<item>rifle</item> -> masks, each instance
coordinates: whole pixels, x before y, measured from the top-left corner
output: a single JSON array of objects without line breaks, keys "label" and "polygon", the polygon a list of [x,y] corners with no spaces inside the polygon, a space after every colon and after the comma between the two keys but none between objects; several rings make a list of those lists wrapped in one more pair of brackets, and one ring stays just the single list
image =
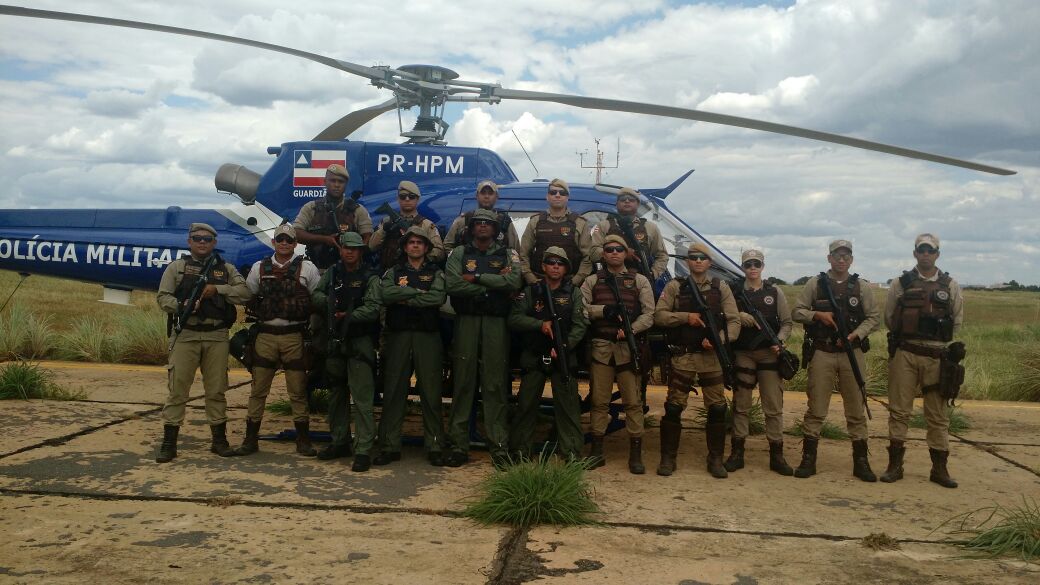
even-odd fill
[{"label": "rifle", "polygon": [[844,308],[838,305],[830,285],[826,272],[821,272],[818,278],[821,287],[832,309],[837,330],[838,343],[843,349],[849,361],[852,372],[861,394],[868,419],[872,418],[869,408],[865,381],[854,353],[854,349],[848,341],[849,332],[845,320]]},{"label": "rifle", "polygon": [[639,271],[653,283],[652,265],[645,249],[639,242],[635,234],[633,226],[634,218],[627,216],[622,216],[616,213],[610,213],[609,217],[615,221],[622,231],[624,239],[637,253],[637,259],[640,265]]},{"label": "rifle", "polygon": [[[544,301],[547,307],[552,325],[552,329],[553,345],[556,352],[556,362],[565,384],[569,384],[571,380],[571,374],[568,361],[569,361],[567,337],[565,335],[560,324],[560,319],[556,312],[553,296],[547,281],[543,280],[541,288],[544,290]],[[548,366],[552,359],[548,357],[543,357],[543,363]]]},{"label": "rifle", "polygon": [[702,316],[707,326],[708,336],[722,369],[724,388],[732,390],[736,382],[734,364],[729,354],[728,343],[724,345],[721,339],[719,327],[714,315],[701,293],[691,273],[687,278],[696,308],[698,313]]},{"label": "rifle", "polygon": [[387,216],[389,220],[384,228],[388,233],[393,233],[392,229],[396,228],[399,234],[408,228],[410,224],[410,221],[404,218],[386,202],[385,202],[376,209],[376,214],[383,214]]},{"label": "rifle", "polygon": [[631,320],[622,299],[615,274],[608,271],[607,284],[614,296],[619,309],[625,339],[629,349],[635,371],[642,372],[639,357],[639,349],[632,329]]},{"label": "rifle", "polygon": [[220,259],[217,253],[213,252],[206,261],[201,270],[200,275],[193,286],[188,296],[177,312],[172,317],[172,329],[173,333],[169,342],[168,348],[168,352],[172,352],[174,346],[187,321],[196,310],[196,306],[208,282],[208,276],[216,261]]},{"label": "rifle", "polygon": [[[778,361],[783,362],[778,371],[785,380],[790,380],[799,369],[798,357],[785,348],[784,344],[779,338],[760,311],[756,308],[747,295],[745,288],[745,279],[739,277],[729,285],[735,293],[739,301],[753,317],[763,333],[765,333],[771,345],[780,346]],[[790,376],[783,375],[788,372]]]}]

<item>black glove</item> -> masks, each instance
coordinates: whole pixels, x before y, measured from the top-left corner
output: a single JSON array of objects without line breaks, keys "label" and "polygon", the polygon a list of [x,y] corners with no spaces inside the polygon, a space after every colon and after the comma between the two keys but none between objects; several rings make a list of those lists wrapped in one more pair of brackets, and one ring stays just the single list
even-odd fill
[{"label": "black glove", "polygon": [[618,320],[621,315],[621,311],[624,309],[619,305],[605,305],[603,311],[603,315],[606,320]]}]

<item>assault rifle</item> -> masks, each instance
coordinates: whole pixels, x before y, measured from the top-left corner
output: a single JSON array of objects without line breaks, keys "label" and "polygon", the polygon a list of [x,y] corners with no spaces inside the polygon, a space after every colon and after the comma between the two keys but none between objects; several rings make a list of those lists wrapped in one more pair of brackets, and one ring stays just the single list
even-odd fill
[{"label": "assault rifle", "polygon": [[186,299],[181,305],[176,313],[172,316],[172,335],[168,347],[168,352],[171,352],[179,336],[188,320],[194,312],[208,281],[209,274],[215,264],[220,258],[216,252],[212,252],[202,267],[199,278],[195,282]]},{"label": "assault rifle", "polygon": [[[337,287],[337,278],[341,267],[339,261],[329,269],[330,275],[326,290],[327,301],[326,306],[326,323],[328,339],[327,344],[327,350],[329,357],[334,352],[343,341],[342,334],[345,327],[341,326],[337,326],[336,309],[338,305],[337,293],[339,289],[343,288],[343,284],[341,281]],[[353,297],[350,297],[346,313],[345,319],[349,319],[349,315],[353,312]]]},{"label": "assault rifle", "polygon": [[[410,221],[404,218],[386,202],[385,202],[376,209],[376,214],[383,214],[387,216],[388,220],[384,228],[388,234],[392,234],[396,237],[402,232],[408,229]],[[392,230],[397,229],[396,233]]]},{"label": "assault rifle", "polygon": [[622,298],[618,285],[616,275],[608,270],[607,284],[611,291],[616,301],[626,342],[630,352],[633,365],[635,371],[642,373],[642,369],[639,358],[639,349],[632,328],[631,320]]},{"label": "assault rifle", "polygon": [[635,234],[633,224],[635,220],[629,216],[622,216],[616,213],[610,213],[609,217],[615,221],[622,231],[624,238],[630,247],[636,251],[638,261],[640,266],[639,271],[653,283],[652,265],[645,249],[640,243]]},{"label": "assault rifle", "polygon": [[696,310],[702,317],[707,327],[708,337],[720,364],[723,376],[725,388],[732,390],[736,382],[734,364],[729,353],[728,343],[723,344],[716,316],[711,310],[701,293],[691,273],[687,278],[693,298]]},{"label": "assault rifle", "polygon": [[[553,344],[556,354],[556,362],[565,384],[569,384],[571,380],[571,374],[568,361],[569,359],[567,338],[560,323],[560,318],[557,314],[552,293],[549,287],[548,282],[543,280],[541,288],[544,290],[543,300],[546,304],[551,322],[551,327]],[[543,362],[547,365],[552,362],[550,357],[543,357]]]},{"label": "assault rifle", "polygon": [[767,336],[771,346],[780,346],[778,373],[786,380],[790,380],[799,369],[799,362],[797,356],[785,348],[784,344],[779,338],[765,318],[750,300],[745,289],[745,278],[738,278],[730,284],[731,289],[745,309],[752,315],[762,332]]},{"label": "assault rifle", "polygon": [[865,381],[855,356],[853,348],[848,340],[849,332],[846,324],[844,308],[838,305],[826,273],[821,271],[818,280],[823,292],[831,306],[837,331],[838,345],[842,347],[849,361],[852,372],[861,394],[868,419],[872,418],[869,408]]}]

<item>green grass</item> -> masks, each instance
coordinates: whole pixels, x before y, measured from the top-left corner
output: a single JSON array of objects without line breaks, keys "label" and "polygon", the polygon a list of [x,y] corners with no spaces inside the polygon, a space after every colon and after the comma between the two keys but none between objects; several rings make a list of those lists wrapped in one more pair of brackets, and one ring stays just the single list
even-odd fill
[{"label": "green grass", "polygon": [[[765,429],[764,413],[763,413],[760,399],[756,396],[753,400],[751,406],[748,411],[749,427],[749,435],[758,435],[764,433]],[[702,405],[694,407],[695,412],[694,421],[696,424],[703,427],[707,424],[707,409]],[[733,427],[733,419],[734,413],[732,400],[727,399],[727,407],[726,420],[727,430],[731,431]]]},{"label": "green grass", "polygon": [[53,382],[51,372],[34,363],[23,361],[15,361],[0,366],[0,400],[21,399],[79,400],[86,396],[82,391],[70,391]]},{"label": "green grass", "polygon": [[[962,411],[961,407],[947,407],[946,409],[949,420],[949,432],[954,433],[959,433],[967,430],[971,428],[971,424],[970,420]],[[923,411],[915,411],[912,415],[908,424],[910,428],[921,429],[925,429],[927,426]]]},{"label": "green grass", "polygon": [[52,356],[58,341],[49,316],[38,316],[33,313],[22,303],[12,302],[0,317],[0,360],[35,359],[43,359]]},{"label": "green grass", "polygon": [[[820,432],[820,438],[839,440],[846,440],[850,437],[847,432],[841,428],[827,421],[824,421]],[[790,435],[798,437],[804,437],[803,421],[797,421],[796,424],[785,432]]]},{"label": "green grass", "polygon": [[[1028,562],[1040,558],[1040,508],[1036,501],[1023,497],[1022,505],[1009,508],[999,505],[977,509],[954,517],[940,525],[936,530],[948,525],[954,526],[952,534],[969,536],[965,539],[956,543],[970,553],[992,558],[997,557],[1017,557]],[[985,516],[980,522],[975,519]]]},{"label": "green grass", "polygon": [[119,361],[138,364],[148,364],[159,365],[167,363],[168,353],[168,339],[166,333],[166,319],[165,314],[157,310],[150,311],[135,311],[118,314],[116,321],[117,326],[114,335],[114,343],[121,355]]},{"label": "green grass", "polygon": [[593,499],[593,489],[586,478],[587,464],[583,461],[565,461],[544,454],[536,460],[519,462],[500,471],[494,471],[479,484],[476,494],[469,499],[462,515],[484,525],[503,524],[524,527],[543,524],[561,526],[595,524],[594,516],[600,509]]},{"label": "green grass", "polygon": [[62,334],[61,346],[59,354],[66,359],[75,361],[98,362],[120,362],[123,353],[117,343],[117,339],[109,330],[105,323],[98,318],[86,316],[76,320],[70,330]]},{"label": "green grass", "polygon": [[[329,391],[326,389],[319,388],[313,390],[310,397],[309,406],[309,412],[312,414],[324,414],[328,413],[329,401]],[[291,402],[287,399],[280,399],[266,403],[266,410],[275,414],[288,415],[292,415]]]}]

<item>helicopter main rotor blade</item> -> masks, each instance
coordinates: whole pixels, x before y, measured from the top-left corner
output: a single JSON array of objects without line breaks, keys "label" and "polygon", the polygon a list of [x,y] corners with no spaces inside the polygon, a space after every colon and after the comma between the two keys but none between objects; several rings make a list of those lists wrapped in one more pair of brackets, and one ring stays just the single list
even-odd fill
[{"label": "helicopter main rotor blade", "polygon": [[362,126],[384,113],[398,108],[398,101],[395,97],[385,102],[355,111],[344,116],[326,128],[312,139],[316,141],[327,140],[339,140],[348,136]]},{"label": "helicopter main rotor blade", "polygon": [[0,13],[15,16],[88,23],[153,31],[201,38],[248,46],[286,54],[310,60],[345,72],[375,80],[384,80],[387,72],[383,69],[373,68],[320,55],[269,43],[231,36],[183,28],[134,21],[55,11],[31,9],[17,6],[0,5]]},{"label": "helicopter main rotor blade", "polygon": [[944,156],[861,139],[770,122],[685,108],[619,100],[503,88],[493,88],[493,95],[506,99],[552,102],[589,109],[635,113],[707,122],[806,138],[949,165],[1000,175],[1014,175],[1015,171]]}]

